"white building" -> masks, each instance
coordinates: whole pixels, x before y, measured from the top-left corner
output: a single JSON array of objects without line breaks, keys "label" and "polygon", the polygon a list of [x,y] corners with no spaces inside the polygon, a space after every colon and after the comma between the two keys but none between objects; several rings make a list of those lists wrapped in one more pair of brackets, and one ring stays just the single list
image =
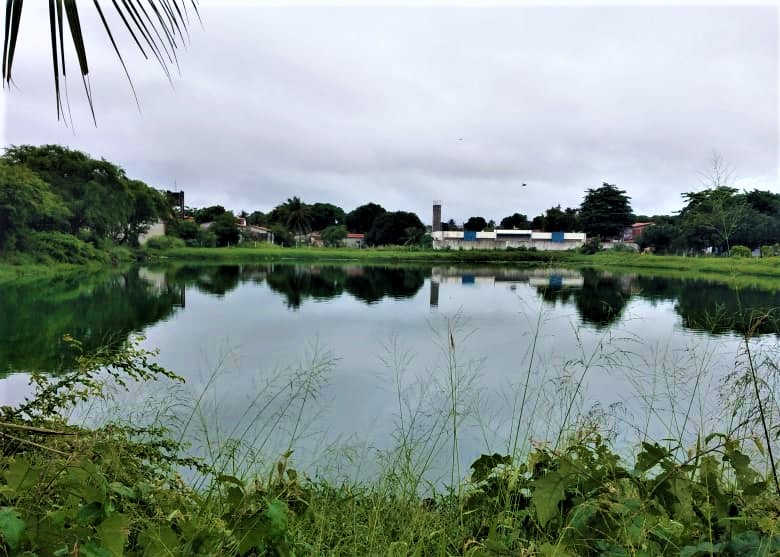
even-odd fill
[{"label": "white building", "polygon": [[585,233],[579,232],[539,232],[530,230],[499,229],[489,232],[453,231],[436,231],[432,233],[434,249],[461,249],[465,250],[484,249],[531,248],[547,251],[567,250],[576,248],[585,244],[587,238]]}]

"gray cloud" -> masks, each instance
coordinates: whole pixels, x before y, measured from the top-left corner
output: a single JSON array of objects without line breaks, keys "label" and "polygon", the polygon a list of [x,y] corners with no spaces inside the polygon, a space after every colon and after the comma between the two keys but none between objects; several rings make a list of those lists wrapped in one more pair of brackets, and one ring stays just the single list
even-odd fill
[{"label": "gray cloud", "polygon": [[220,203],[236,210],[268,210],[291,195],[339,204],[347,210],[371,200],[390,208],[414,210],[427,221],[431,199],[443,199],[446,217],[461,220],[475,214],[497,219],[517,210],[532,216],[553,205],[578,206],[587,188],[609,181],[627,190],[638,213],[670,212],[681,207],[680,193],[698,187],[698,173],[707,169],[710,152],[717,148],[735,167],[744,184],[778,191],[778,20],[776,8],[587,7],[419,8],[202,8],[205,30],[192,26],[192,44],[180,56],[181,73],[170,86],[159,69],[123,44],[141,103],[141,115],[95,17],[85,17],[98,128],[92,127],[80,83],[71,78],[69,93],[77,133],[55,121],[46,14],[39,6],[25,17],[14,88],[5,95],[4,144],[61,143],[122,164],[130,174],[160,188],[181,187],[192,205]]}]

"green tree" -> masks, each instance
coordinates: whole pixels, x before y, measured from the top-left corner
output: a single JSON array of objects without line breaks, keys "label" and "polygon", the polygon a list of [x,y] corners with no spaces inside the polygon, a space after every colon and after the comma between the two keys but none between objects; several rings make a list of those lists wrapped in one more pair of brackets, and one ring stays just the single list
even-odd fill
[{"label": "green tree", "polygon": [[310,216],[311,220],[310,225],[312,230],[321,231],[330,226],[344,224],[345,214],[342,208],[329,203],[315,203],[310,206]]},{"label": "green tree", "polygon": [[355,233],[367,233],[372,227],[376,218],[388,212],[381,206],[374,203],[368,203],[358,207],[346,215],[345,220],[348,230]]},{"label": "green tree", "polygon": [[297,196],[290,198],[280,207],[280,211],[284,216],[286,226],[298,236],[305,234],[311,230],[311,208],[300,200]]},{"label": "green tree", "polygon": [[54,229],[68,217],[68,210],[60,198],[51,191],[50,187],[33,172],[22,165],[13,165],[0,161],[0,251],[12,250],[34,229],[43,230]]},{"label": "green tree", "polygon": [[365,240],[368,245],[376,246],[379,245],[402,245],[409,239],[411,231],[408,229],[419,229],[424,234],[425,228],[417,215],[413,213],[402,211],[396,211],[383,214],[376,218],[372,227],[366,235]]},{"label": "green tree", "polygon": [[542,230],[549,232],[572,232],[576,230],[578,226],[578,219],[577,210],[572,208],[566,208],[565,212],[558,204],[558,206],[547,209],[544,218]]},{"label": "green tree", "polygon": [[458,231],[462,229],[457,225],[457,224],[454,219],[450,218],[446,223],[442,223],[442,231]]},{"label": "green tree", "polygon": [[281,223],[271,224],[270,228],[274,236],[274,243],[286,247],[290,247],[295,245],[295,238],[289,229]]},{"label": "green tree", "polygon": [[595,235],[603,239],[607,239],[620,236],[624,228],[633,222],[630,200],[625,191],[619,189],[614,185],[603,183],[602,187],[595,189],[588,189],[579,211],[580,225],[588,235]]},{"label": "green tree", "polygon": [[743,196],[738,195],[736,189],[728,186],[718,186],[717,188],[681,194],[686,201],[685,207],[680,211],[681,223],[687,242],[692,249],[699,250],[712,246],[725,251],[729,250],[732,238],[744,222],[748,211],[748,206]]},{"label": "green tree", "polygon": [[1,159],[12,165],[23,165],[36,173],[64,201],[69,213],[66,225],[57,230],[97,242],[105,239],[119,243],[134,243],[137,239],[137,232],[170,212],[165,203],[158,198],[163,195],[140,181],[129,179],[122,168],[106,160],[97,160],[82,152],[55,145],[32,146],[22,145],[9,147]]},{"label": "green tree", "polygon": [[525,214],[521,214],[516,212],[509,216],[503,218],[500,223],[499,228],[502,229],[526,229],[530,228],[530,222]]},{"label": "green tree", "polygon": [[147,231],[150,225],[161,219],[169,220],[173,219],[173,213],[163,193],[147,186],[144,182],[136,180],[127,180],[132,200],[130,216],[126,223],[123,235],[131,245],[137,246],[139,235]]},{"label": "green tree", "polygon": [[329,247],[338,247],[342,244],[347,235],[347,230],[345,225],[331,225],[322,230],[321,234],[321,238],[325,245]]},{"label": "green tree", "polygon": [[195,210],[193,216],[196,223],[201,224],[210,222],[214,222],[217,217],[227,212],[225,208],[221,205],[215,205]]},{"label": "green tree", "polygon": [[468,219],[464,224],[464,230],[480,232],[484,230],[487,226],[487,221],[483,217],[479,216],[473,216]]},{"label": "green tree", "polygon": [[656,253],[669,253],[674,251],[675,246],[680,246],[680,241],[682,234],[681,229],[677,226],[670,224],[656,224],[647,227],[638,238],[637,243],[641,249],[650,248]]},{"label": "green tree", "polygon": [[187,220],[175,219],[168,222],[167,227],[167,234],[182,239],[190,246],[196,246],[200,245],[199,236],[201,230],[199,225],[193,220]]},{"label": "green tree", "polygon": [[232,213],[226,212],[216,217],[209,229],[216,237],[216,243],[218,247],[234,245],[238,243],[240,235],[236,218]]},{"label": "green tree", "polygon": [[251,225],[260,226],[266,226],[268,223],[268,216],[264,213],[260,211],[253,211],[247,218],[247,223]]}]

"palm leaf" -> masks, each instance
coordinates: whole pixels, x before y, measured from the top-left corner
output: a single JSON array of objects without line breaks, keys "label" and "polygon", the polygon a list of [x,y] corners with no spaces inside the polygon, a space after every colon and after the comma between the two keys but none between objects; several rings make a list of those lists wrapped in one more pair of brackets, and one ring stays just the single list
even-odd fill
[{"label": "palm leaf", "polygon": [[[185,37],[189,41],[189,17],[187,4],[190,4],[202,25],[196,0],[110,0],[115,10],[138,49],[145,58],[149,58],[145,45],[156,59],[166,76],[170,80],[169,64],[178,66],[176,50],[186,45]],[[67,31],[73,44],[90,110],[95,120],[93,99],[89,78],[89,66],[77,0],[49,0],[49,18],[56,107],[58,120],[62,113],[61,82],[60,77],[66,78],[65,41],[65,20],[67,20]],[[2,76],[3,86],[10,86],[24,0],[6,0],[2,65]],[[138,99],[128,70],[113,31],[99,0],[92,0],[112,47],[127,78],[137,105]]]}]

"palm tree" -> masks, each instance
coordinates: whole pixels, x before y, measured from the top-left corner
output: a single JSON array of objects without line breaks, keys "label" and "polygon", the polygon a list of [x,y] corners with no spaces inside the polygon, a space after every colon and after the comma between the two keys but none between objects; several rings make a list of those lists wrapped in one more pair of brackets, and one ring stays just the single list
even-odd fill
[{"label": "palm tree", "polygon": [[308,232],[311,222],[311,208],[300,200],[296,195],[292,198],[288,198],[283,205],[284,211],[287,216],[287,227],[296,232],[296,238]]},{"label": "palm tree", "polygon": [[[178,65],[176,51],[188,37],[189,14],[187,4],[191,4],[194,13],[200,21],[196,0],[123,0],[119,2],[111,0],[111,4],[143,56],[149,60],[149,54],[155,58],[170,81],[170,65]],[[67,32],[73,41],[81,75],[92,116],[95,121],[91,90],[88,79],[89,68],[76,0],[49,0],[49,22],[57,115],[58,120],[63,111],[60,89],[60,77],[65,78],[65,70],[64,23],[67,22]],[[12,71],[24,0],[6,0],[5,31],[3,40],[2,78],[4,87],[12,83]],[[92,0],[109,39],[128,80],[137,104],[138,100],[128,71],[99,0]]]}]

